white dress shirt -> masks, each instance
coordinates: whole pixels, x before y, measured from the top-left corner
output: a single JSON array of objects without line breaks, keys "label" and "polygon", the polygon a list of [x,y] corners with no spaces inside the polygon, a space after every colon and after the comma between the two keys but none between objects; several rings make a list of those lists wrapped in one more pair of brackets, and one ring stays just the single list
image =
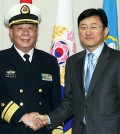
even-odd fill
[{"label": "white dress shirt", "polygon": [[[22,51],[15,47],[15,44],[14,47],[16,50],[20,55],[25,62],[26,59],[24,57],[25,53],[22,52]],[[27,54],[29,54],[30,57],[29,58],[30,63],[31,63],[33,55],[34,49],[33,47]]]}]

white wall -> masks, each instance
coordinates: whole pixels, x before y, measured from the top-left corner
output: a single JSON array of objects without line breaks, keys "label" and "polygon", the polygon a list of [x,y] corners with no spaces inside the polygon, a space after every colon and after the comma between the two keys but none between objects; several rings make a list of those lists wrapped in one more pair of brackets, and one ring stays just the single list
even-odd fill
[{"label": "white wall", "polygon": [[[52,37],[53,27],[55,23],[56,18],[57,4],[58,0],[32,0],[34,5],[38,6],[40,8],[42,16],[42,20],[40,25],[39,28],[40,28],[39,32],[39,36],[37,44],[37,48],[45,51],[48,52],[50,51],[51,41]],[[74,24],[75,40],[76,44],[77,52],[82,50],[82,48],[79,42],[77,27],[77,18],[80,13],[84,10],[88,8],[102,8],[102,6],[103,0],[73,0],[73,10]],[[8,29],[4,26],[4,22],[3,19],[5,14],[10,7],[14,5],[19,3],[19,0],[0,0],[0,50],[5,49],[11,47],[12,43],[11,43],[9,38]],[[117,0],[118,8],[119,25],[120,25],[120,0]],[[120,31],[120,27],[119,26],[119,31]],[[119,39],[120,41],[120,38]]]}]

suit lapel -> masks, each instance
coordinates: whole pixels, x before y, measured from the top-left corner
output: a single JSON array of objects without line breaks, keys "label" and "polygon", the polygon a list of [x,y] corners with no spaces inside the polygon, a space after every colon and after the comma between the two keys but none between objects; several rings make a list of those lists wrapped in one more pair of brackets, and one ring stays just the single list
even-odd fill
[{"label": "suit lapel", "polygon": [[105,68],[108,63],[109,59],[108,60],[109,54],[109,50],[106,45],[105,45],[102,52],[101,53],[101,54],[98,60],[97,64],[93,73],[93,74],[90,85],[86,98],[87,100],[89,98],[92,92],[96,85],[96,84],[99,80],[103,71],[105,70]]},{"label": "suit lapel", "polygon": [[83,51],[83,53],[79,56],[77,62],[76,63],[76,67],[77,71],[76,69],[76,74],[78,78],[79,79],[77,79],[80,86],[80,90],[81,90],[83,96],[85,96],[84,93],[84,69],[85,55],[85,51]]},{"label": "suit lapel", "polygon": [[24,74],[26,74],[26,70],[27,72],[28,70],[25,66],[25,64],[23,60],[19,54],[15,49],[13,46],[10,50],[10,56],[8,61],[8,65],[9,64],[15,68],[17,70]]}]

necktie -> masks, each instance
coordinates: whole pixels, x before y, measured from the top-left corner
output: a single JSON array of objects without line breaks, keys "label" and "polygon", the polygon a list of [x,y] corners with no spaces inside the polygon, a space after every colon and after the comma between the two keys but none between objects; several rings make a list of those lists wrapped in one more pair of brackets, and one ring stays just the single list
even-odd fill
[{"label": "necktie", "polygon": [[94,54],[93,53],[89,53],[88,56],[88,63],[86,72],[85,85],[85,94],[87,94],[89,87],[91,79],[93,73],[94,67],[93,60]]},{"label": "necktie", "polygon": [[29,59],[30,55],[29,54],[25,54],[24,57],[26,59],[25,63],[28,65],[30,65],[30,63]]}]

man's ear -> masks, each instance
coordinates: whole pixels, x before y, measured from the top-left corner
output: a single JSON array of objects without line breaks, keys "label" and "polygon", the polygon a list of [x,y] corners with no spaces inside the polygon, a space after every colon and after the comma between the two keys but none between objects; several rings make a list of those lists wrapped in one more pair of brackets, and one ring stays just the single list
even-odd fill
[{"label": "man's ear", "polygon": [[107,26],[104,31],[104,37],[106,37],[107,36],[109,32],[109,28]]},{"label": "man's ear", "polygon": [[11,40],[12,43],[13,37],[13,29],[11,28],[9,28],[9,36]]}]

